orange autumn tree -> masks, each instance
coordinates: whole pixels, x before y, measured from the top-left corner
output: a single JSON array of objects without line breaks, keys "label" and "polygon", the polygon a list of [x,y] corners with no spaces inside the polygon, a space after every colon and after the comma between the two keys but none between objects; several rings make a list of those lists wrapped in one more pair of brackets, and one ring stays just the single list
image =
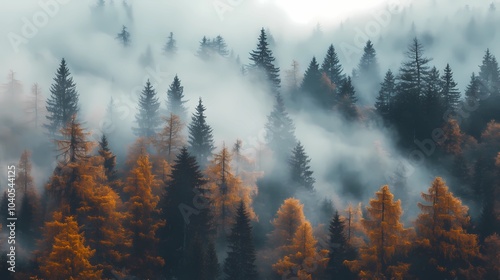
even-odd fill
[{"label": "orange autumn tree", "polygon": [[359,250],[359,259],[352,261],[345,261],[345,264],[353,271],[358,272],[361,279],[404,279],[410,265],[398,261],[402,255],[406,254],[410,247],[410,236],[412,231],[404,228],[400,220],[402,214],[401,201],[399,200],[395,202],[388,186],[386,185],[376,192],[376,197],[371,199],[367,208],[369,219],[364,219],[361,221],[369,239],[368,244]]},{"label": "orange autumn tree", "polygon": [[465,229],[470,224],[470,219],[467,213],[469,208],[462,205],[461,201],[451,193],[442,178],[437,176],[428,190],[428,193],[422,193],[422,198],[426,203],[419,203],[418,205],[422,212],[418,217],[416,221],[417,233],[418,238],[416,252],[421,257],[427,261],[419,266],[415,265],[412,269],[415,275],[429,279],[455,279],[453,278],[477,279],[481,278],[482,271],[474,267],[473,263],[479,256],[479,249],[477,235],[467,233]]},{"label": "orange autumn tree", "polygon": [[362,223],[361,223],[363,216],[362,214],[361,203],[354,207],[350,203],[344,211],[345,216],[341,216],[341,218],[344,222],[345,226],[346,237],[347,243],[355,248],[359,248],[365,245],[364,236],[366,235]]},{"label": "orange autumn tree", "polygon": [[[222,150],[218,153],[214,155],[214,158],[206,169],[206,173],[209,180],[208,187],[212,196],[213,205],[212,211],[218,235],[221,236],[228,234],[237,209],[242,200],[246,205],[251,205],[252,199],[251,195],[252,195],[251,189],[243,185],[241,179],[233,174],[231,166],[231,155],[227,148],[223,146]],[[252,208],[248,207],[249,217],[254,220],[256,216]]]},{"label": "orange autumn tree", "polygon": [[168,163],[172,164],[174,161],[176,156],[180,151],[182,147],[186,145],[186,138],[183,134],[184,125],[181,120],[177,115],[171,113],[168,117],[162,117],[165,124],[161,131],[158,133],[152,141],[159,155],[167,160]]},{"label": "orange autumn tree", "polygon": [[281,276],[286,279],[291,276],[294,276],[301,280],[311,280],[316,278],[325,267],[328,260],[327,256],[328,252],[327,250],[318,251],[317,246],[317,241],[313,235],[313,230],[310,223],[307,221],[298,227],[295,233],[290,246],[289,247],[290,254],[286,255],[273,265],[273,269]]},{"label": "orange autumn tree", "polygon": [[45,257],[39,259],[41,276],[47,279],[61,280],[70,279],[79,279],[83,280],[90,279],[102,279],[101,275],[102,271],[97,269],[89,260],[95,252],[85,245],[85,240],[84,235],[80,231],[78,224],[73,216],[69,216],[63,219],[61,213],[57,211],[54,215],[55,222],[47,222],[45,227],[48,231],[46,237],[53,236],[50,241],[50,248],[47,252]]},{"label": "orange autumn tree", "polygon": [[291,246],[293,239],[298,228],[306,222],[306,219],[303,210],[304,205],[297,199],[293,198],[287,198],[283,203],[279,209],[276,214],[276,218],[272,222],[274,229],[269,235],[269,240],[273,245],[273,247],[278,248],[279,251],[286,252],[288,251],[288,246]]},{"label": "orange autumn tree", "polygon": [[153,279],[158,277],[160,269],[164,264],[164,260],[158,255],[158,246],[159,240],[156,235],[158,228],[164,225],[166,221],[157,219],[159,215],[160,211],[157,207],[159,197],[153,194],[153,189],[157,188],[159,183],[153,174],[151,164],[147,155],[141,155],[138,159],[135,167],[130,171],[124,191],[130,198],[125,204],[127,216],[125,222],[127,228],[132,240],[130,256],[128,262],[128,267],[133,275],[142,278],[146,278]]}]

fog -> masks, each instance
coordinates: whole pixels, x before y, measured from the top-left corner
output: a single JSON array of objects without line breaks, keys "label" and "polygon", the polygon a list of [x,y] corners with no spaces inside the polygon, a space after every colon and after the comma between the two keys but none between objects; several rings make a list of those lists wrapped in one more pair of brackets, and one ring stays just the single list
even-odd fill
[{"label": "fog", "polygon": [[[265,142],[264,125],[275,101],[264,85],[259,85],[241,74],[240,67],[224,59],[216,59],[206,62],[195,56],[201,37],[222,35],[230,49],[245,65],[249,63],[249,52],[255,48],[260,29],[269,30],[275,42],[272,48],[284,84],[284,71],[290,68],[292,60],[298,60],[302,74],[314,55],[321,64],[329,44],[334,44],[346,74],[350,75],[357,65],[366,41],[371,39],[376,50],[382,76],[389,68],[396,74],[410,40],[415,36],[423,42],[427,57],[433,58],[431,64],[442,70],[449,61],[462,93],[471,73],[476,72],[486,47],[498,56],[500,41],[493,29],[500,21],[499,11],[489,11],[491,1],[378,1],[376,5],[355,9],[356,0],[348,7],[322,4],[307,6],[307,15],[299,19],[296,11],[283,9],[284,1],[192,1],[184,3],[169,1],[130,1],[126,6],[120,1],[108,2],[103,10],[96,10],[94,1],[73,1],[40,1],[40,3],[56,3],[49,14],[35,1],[18,1],[3,5],[0,20],[0,74],[5,75],[12,69],[23,86],[23,97],[2,95],[0,106],[0,167],[17,162],[23,149],[33,150],[34,172],[37,188],[42,189],[55,163],[54,153],[48,152],[47,137],[26,123],[26,112],[20,100],[29,96],[32,83],[38,82],[46,99],[49,95],[49,89],[61,58],[65,58],[80,95],[80,118],[95,140],[102,133],[114,135],[113,150],[122,162],[128,147],[135,139],[130,128],[134,123],[138,95],[148,78],[158,93],[164,110],[167,89],[176,74],[181,79],[190,115],[201,96],[206,107],[207,122],[213,127],[217,147],[233,144],[238,138],[243,140],[245,154],[255,156],[259,146]],[[367,201],[381,185],[391,183],[390,177],[400,166],[405,166],[409,198],[402,208],[413,215],[418,210],[415,202],[420,192],[426,190],[436,174],[435,167],[428,164],[414,165],[408,162],[408,153],[395,148],[396,135],[378,124],[372,109],[378,88],[358,98],[364,117],[359,123],[350,123],[338,116],[293,112],[291,116],[296,126],[296,135],[310,157],[319,196],[332,198],[335,208],[342,209],[350,202]],[[175,58],[167,58],[161,52],[170,31],[177,41],[178,52]],[[111,123],[105,118],[106,107],[112,96],[120,116],[119,123]],[[131,35],[131,46],[125,49],[114,37],[126,25]],[[150,47],[152,59],[149,63],[142,58]],[[0,186],[5,187],[6,172],[2,172]],[[222,2],[223,11],[216,8]],[[331,16],[323,11],[332,10]]]}]

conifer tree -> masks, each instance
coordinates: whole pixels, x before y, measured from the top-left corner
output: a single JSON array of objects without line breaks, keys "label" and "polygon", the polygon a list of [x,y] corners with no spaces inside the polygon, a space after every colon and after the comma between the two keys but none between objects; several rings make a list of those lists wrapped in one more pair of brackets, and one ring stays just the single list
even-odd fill
[{"label": "conifer tree", "polygon": [[174,36],[173,32],[170,32],[166,43],[163,49],[164,54],[170,57],[174,56],[177,52],[177,48],[176,41],[174,38]]},{"label": "conifer tree", "polygon": [[209,242],[203,259],[203,264],[202,279],[200,280],[217,280],[219,276],[221,273],[221,269],[218,260],[217,255],[214,244],[213,242]]},{"label": "conifer tree", "polygon": [[176,115],[180,118],[182,122],[187,122],[187,110],[184,104],[188,101],[184,101],[183,87],[180,80],[177,75],[174,78],[174,79],[167,92],[167,98],[166,102],[167,108],[167,113]]},{"label": "conifer tree", "polygon": [[445,110],[444,104],[445,100],[442,92],[441,81],[439,71],[434,67],[429,71],[427,88],[424,93],[422,98],[423,122],[424,129],[427,131],[431,131],[437,127],[441,126],[443,121],[443,117]]},{"label": "conifer tree", "polygon": [[445,68],[441,77],[442,93],[441,93],[444,99],[444,104],[445,108],[454,112],[457,110],[460,103],[460,93],[457,87],[457,83],[453,80],[453,73],[449,64],[447,64]]},{"label": "conifer tree", "polygon": [[133,128],[134,133],[138,136],[148,138],[154,136],[156,133],[161,121],[159,114],[159,108],[160,104],[156,93],[148,78],[148,80],[139,98],[139,105],[138,112],[135,117],[138,127]]},{"label": "conifer tree", "polygon": [[63,58],[57,71],[54,80],[54,82],[51,86],[50,90],[51,94],[46,103],[47,114],[46,118],[48,123],[43,125],[51,135],[55,134],[69,122],[70,122],[73,115],[77,114],[79,109],[78,104],[79,95],[76,90],[76,86],[67,66],[64,58]]},{"label": "conifer tree", "polygon": [[422,212],[418,217],[416,223],[418,236],[417,249],[423,262],[416,263],[412,269],[417,277],[430,279],[464,277],[465,279],[480,278],[481,273],[473,265],[475,257],[477,261],[479,254],[479,248],[477,236],[473,234],[468,234],[465,229],[468,226],[470,219],[467,213],[468,208],[462,205],[460,200],[451,193],[443,180],[438,176],[433,182],[427,193],[422,193],[422,197],[427,204],[418,203],[418,205]]},{"label": "conifer tree", "polygon": [[116,157],[111,151],[109,148],[109,144],[106,136],[103,134],[99,143],[99,148],[98,152],[100,156],[104,159],[104,161],[103,165],[105,169],[105,173],[107,178],[109,182],[111,182],[117,179],[116,161]]},{"label": "conifer tree", "polygon": [[299,63],[295,60],[293,60],[290,69],[285,71],[285,79],[286,89],[292,97],[296,95],[302,83],[302,79],[299,68]]},{"label": "conifer tree", "polygon": [[39,128],[42,124],[42,118],[45,116],[46,112],[45,108],[43,104],[46,102],[42,93],[41,87],[36,83],[34,83],[31,88],[31,96],[28,101],[27,108],[27,112],[31,114],[30,120],[33,124],[34,127],[37,131]]},{"label": "conifer tree", "polygon": [[500,94],[499,89],[500,91],[500,69],[494,55],[492,55],[489,49],[487,49],[483,58],[482,64],[480,66],[480,70],[478,76],[479,81],[481,86],[480,89],[482,97],[487,97],[491,95],[496,95]]},{"label": "conifer tree", "polygon": [[160,269],[164,264],[164,260],[158,255],[158,248],[159,240],[156,235],[159,228],[165,224],[164,220],[158,219],[160,210],[157,207],[159,197],[153,195],[152,191],[158,183],[152,172],[152,167],[147,156],[140,156],[135,167],[130,173],[127,179],[127,184],[123,191],[128,194],[130,198],[124,205],[127,210],[128,216],[126,220],[126,226],[130,233],[132,241],[131,248],[131,252],[128,265],[132,274],[144,278],[154,278],[158,277]]},{"label": "conifer tree", "polygon": [[380,116],[384,117],[384,120],[388,120],[390,115],[393,111],[393,99],[396,93],[396,87],[395,78],[390,68],[386,73],[383,81],[380,85],[381,87],[379,91],[378,95],[376,99],[375,107]]},{"label": "conifer tree", "polygon": [[314,191],[314,186],[315,180],[312,176],[314,172],[310,170],[310,160],[305,151],[303,146],[299,141],[293,150],[292,155],[289,161],[290,168],[291,182],[299,187],[303,187],[310,191]]},{"label": "conifer tree", "polygon": [[23,92],[23,86],[21,82],[17,79],[16,78],[16,74],[17,73],[12,70],[10,70],[7,76],[7,83],[2,85],[3,90],[5,93],[17,96],[21,95]]},{"label": "conifer tree", "polygon": [[353,77],[354,82],[358,91],[360,91],[364,95],[373,95],[378,87],[381,79],[380,74],[380,70],[374,47],[371,41],[369,39],[365,45],[363,54],[358,65],[356,73],[356,77]]},{"label": "conifer tree", "polygon": [[229,250],[226,257],[223,270],[225,275],[224,280],[230,280],[236,279],[245,280],[257,280],[258,278],[257,269],[255,263],[256,258],[252,235],[252,227],[250,224],[250,220],[248,212],[243,201],[241,201],[236,213],[235,222],[231,230],[231,233],[228,237]]},{"label": "conifer tree", "polygon": [[[315,57],[313,57],[304,75],[300,89],[302,93],[307,95],[313,103],[318,106],[324,106],[331,103],[327,102],[332,100],[325,100],[325,92],[322,86],[322,75],[319,68],[319,64],[317,62]],[[294,98],[296,102],[302,102],[298,98]]]},{"label": "conifer tree", "polygon": [[376,193],[376,197],[370,200],[370,206],[366,208],[371,219],[363,219],[362,223],[367,232],[369,238],[369,242],[367,246],[360,248],[360,258],[357,260],[344,262],[352,271],[359,272],[359,277],[362,279],[370,278],[375,279],[405,279],[410,265],[400,261],[408,251],[410,247],[410,237],[411,231],[404,228],[400,220],[402,212],[400,199],[394,203],[392,194],[386,184]]},{"label": "conifer tree", "polygon": [[25,243],[26,248],[31,248],[34,244],[34,234],[38,224],[37,220],[38,200],[32,175],[32,166],[30,158],[31,154],[27,149],[22,154],[16,170],[16,181],[17,197],[18,201],[21,201],[19,209],[19,219],[16,224],[22,238]]},{"label": "conifer tree", "polygon": [[470,103],[479,101],[480,97],[480,85],[481,87],[479,78],[474,74],[476,73],[472,73],[470,79],[470,81],[466,88],[465,93],[465,102],[469,102]]},{"label": "conifer tree", "polygon": [[130,34],[127,30],[127,27],[123,25],[122,28],[121,32],[118,33],[116,37],[116,39],[120,41],[120,42],[124,47],[128,47],[130,44]]},{"label": "conifer tree", "polygon": [[177,115],[171,113],[168,118],[163,118],[165,124],[163,128],[157,135],[153,142],[158,152],[158,154],[166,159],[168,163],[173,163],[176,156],[180,151],[182,147],[186,144],[186,140],[184,135],[182,131],[183,131],[184,126],[180,119]]},{"label": "conifer tree", "polygon": [[280,87],[279,67],[276,67],[274,64],[275,59],[271,50],[269,46],[268,39],[263,27],[260,32],[256,49],[250,53],[250,59],[252,62],[249,69],[254,69],[260,71],[264,71],[267,81],[270,82],[272,91],[275,93]]},{"label": "conifer tree", "polygon": [[337,278],[342,279],[355,279],[355,275],[344,265],[344,261],[346,260],[350,261],[355,259],[356,255],[355,249],[349,243],[346,236],[345,219],[342,220],[337,210],[330,222],[329,229],[329,245],[328,262],[326,270],[329,278],[327,279],[333,279]]},{"label": "conifer tree", "polygon": [[303,206],[298,199],[292,198],[287,198],[283,203],[277,212],[275,218],[272,222],[274,229],[270,234],[269,237],[270,242],[283,253],[288,253],[288,248],[291,244],[296,231],[300,226],[306,222],[303,210]]},{"label": "conifer tree", "polygon": [[345,78],[341,64],[337,54],[332,43],[328,49],[325,57],[321,66],[321,72],[325,73],[330,82],[336,87],[334,88],[340,88]]},{"label": "conifer tree", "polygon": [[87,158],[94,144],[86,139],[90,134],[84,130],[81,125],[76,119],[76,115],[73,115],[71,119],[65,126],[61,131],[62,139],[54,141],[56,142],[58,154],[57,157],[61,159],[61,163],[65,164],[70,163],[76,163],[77,161],[84,160]]},{"label": "conifer tree", "polygon": [[205,36],[204,36],[200,42],[199,48],[197,52],[197,56],[202,59],[205,60],[211,59],[210,58],[212,54],[211,41],[211,40]]},{"label": "conifer tree", "polygon": [[211,157],[214,149],[213,130],[210,126],[206,121],[206,117],[204,113],[206,109],[202,104],[202,100],[200,97],[198,105],[196,108],[196,112],[193,114],[191,122],[188,128],[189,132],[188,140],[189,150],[192,155],[196,157],[197,161],[201,168],[205,168],[209,157]]},{"label": "conifer tree", "polygon": [[229,52],[227,48],[227,45],[224,39],[221,35],[217,35],[212,41],[211,43],[211,47],[215,53],[222,57],[227,57],[229,54]]},{"label": "conifer tree", "polygon": [[356,93],[354,88],[352,84],[351,77],[347,77],[343,82],[341,86],[337,97],[338,99],[337,104],[337,108],[344,117],[351,120],[357,118],[358,114],[357,109],[355,104],[357,101]]},{"label": "conifer tree", "polygon": [[285,104],[281,96],[278,92],[276,95],[276,102],[271,113],[267,116],[266,135],[270,149],[275,153],[278,158],[288,157],[292,150],[296,144],[295,131],[295,127],[292,120],[289,116],[286,110]]},{"label": "conifer tree", "polygon": [[85,243],[83,232],[80,232],[79,226],[74,217],[68,216],[63,221],[62,216],[56,214],[53,216],[58,217],[56,221],[46,223],[46,228],[55,226],[54,223],[58,223],[57,227],[58,229],[49,243],[50,249],[47,253],[47,257],[40,259],[40,268],[41,276],[47,279],[61,280],[66,279],[101,279],[102,271],[98,269],[90,263],[90,259],[94,253]]}]

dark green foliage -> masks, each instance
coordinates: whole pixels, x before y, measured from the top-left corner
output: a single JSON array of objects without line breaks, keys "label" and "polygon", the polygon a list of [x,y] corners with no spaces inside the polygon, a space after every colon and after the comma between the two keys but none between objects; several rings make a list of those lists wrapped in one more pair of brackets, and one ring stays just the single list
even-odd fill
[{"label": "dark green foliage", "polygon": [[328,256],[329,260],[327,266],[326,271],[328,278],[325,279],[356,279],[356,274],[351,272],[343,263],[346,260],[354,260],[356,257],[355,249],[348,243],[345,233],[345,222],[340,217],[337,210],[330,222],[329,229],[329,252]]},{"label": "dark green foliage", "polygon": [[393,111],[393,106],[392,102],[396,93],[396,85],[395,78],[390,68],[386,73],[377,97],[376,100],[375,107],[378,114],[382,116],[384,120],[388,120],[389,116]]},{"label": "dark green foliage", "polygon": [[295,132],[295,127],[292,120],[287,113],[284,102],[281,96],[278,92],[276,95],[276,102],[271,113],[267,118],[267,122],[265,126],[267,140],[272,151],[276,154],[277,158],[287,158],[292,150],[296,143]]},{"label": "dark green foliage", "polygon": [[257,280],[258,278],[257,270],[255,264],[256,257],[252,237],[252,227],[250,224],[250,218],[243,201],[241,201],[236,214],[235,222],[228,237],[229,251],[224,263],[224,267],[223,269],[225,276],[224,280]]},{"label": "dark green foliage", "polygon": [[196,112],[193,114],[191,122],[188,127],[189,131],[189,136],[188,141],[189,147],[189,151],[196,159],[201,168],[205,168],[208,161],[208,158],[212,156],[212,151],[215,149],[213,137],[213,129],[207,124],[206,120],[206,116],[204,114],[205,108],[202,103],[202,99],[200,97],[198,106],[196,108]]},{"label": "dark green foliage", "polygon": [[177,52],[176,39],[175,41],[173,32],[170,32],[167,42],[164,47],[163,50],[163,51],[165,55],[170,57],[174,56]]},{"label": "dark green foliage", "polygon": [[[317,62],[315,57],[313,57],[304,75],[300,89],[300,94],[304,95],[310,98],[314,105],[321,107],[325,109],[329,109],[332,104],[333,96],[328,94],[332,92],[326,88],[324,83],[322,79],[322,73],[319,68],[319,64]],[[296,102],[302,102],[305,100],[298,98],[294,98]]]},{"label": "dark green foliage", "polygon": [[101,157],[103,157],[104,161],[104,165],[106,176],[110,182],[115,180],[117,179],[116,160],[116,156],[110,151],[108,142],[107,137],[103,134],[100,141],[99,142],[99,148],[98,152]]},{"label": "dark green foliage", "polygon": [[271,84],[272,92],[276,92],[280,87],[279,67],[275,67],[274,63],[275,59],[272,52],[269,47],[269,44],[267,40],[267,36],[263,27],[261,30],[256,49],[250,53],[250,59],[253,63],[248,67],[254,70],[263,71],[267,79]]},{"label": "dark green foliage", "polygon": [[155,135],[161,123],[159,112],[159,108],[160,104],[156,92],[148,79],[144,88],[139,98],[139,105],[138,112],[135,117],[138,127],[132,129],[137,136],[144,137],[151,137]]},{"label": "dark green foliage", "polygon": [[218,279],[218,278],[221,273],[221,269],[218,260],[214,244],[213,242],[209,242],[209,243],[205,251],[203,262],[203,271],[202,275],[201,280],[214,280]]},{"label": "dark green foliage", "polygon": [[117,34],[116,39],[120,41],[120,42],[124,47],[128,47],[130,44],[130,33],[127,31],[127,27],[123,25],[122,28],[121,32]]},{"label": "dark green foliage", "polygon": [[441,79],[438,70],[434,66],[429,72],[427,88],[424,94],[422,99],[423,121],[423,130],[429,132],[436,128],[441,127],[443,122],[443,117],[445,110],[444,103],[445,101],[442,95]]},{"label": "dark green foliage", "polygon": [[174,79],[167,92],[167,98],[166,102],[167,108],[167,116],[171,113],[177,115],[183,122],[187,121],[187,110],[184,105],[187,101],[184,100],[183,87],[180,80],[177,75],[174,78]]},{"label": "dark green foliage", "polygon": [[350,120],[356,119],[358,115],[355,103],[357,102],[356,93],[350,77],[347,77],[343,82],[338,93],[337,100],[337,110],[345,117]]},{"label": "dark green foliage", "polygon": [[450,110],[454,112],[458,109],[460,102],[460,93],[457,87],[457,83],[453,80],[453,73],[449,64],[447,64],[443,72],[443,75],[441,76],[442,96],[444,99],[444,105],[445,109]]},{"label": "dark green foliage", "polygon": [[322,73],[325,73],[330,82],[337,88],[339,88],[346,77],[343,73],[343,69],[341,65],[337,54],[333,45],[330,45],[327,52],[320,69]]},{"label": "dark green foliage", "polygon": [[51,86],[50,90],[51,94],[46,103],[47,115],[48,124],[44,124],[45,128],[47,128],[50,134],[53,135],[56,133],[68,123],[73,115],[77,114],[79,109],[78,104],[79,95],[76,90],[76,86],[67,66],[64,58],[63,58],[57,71],[54,79],[54,82]]},{"label": "dark green foliage", "polygon": [[353,80],[356,86],[356,89],[363,95],[368,96],[374,96],[379,86],[381,77],[380,76],[380,70],[376,55],[376,52],[370,39],[366,44],[364,48],[364,52],[357,67],[356,76],[353,76]]},{"label": "dark green foliage", "polygon": [[299,141],[292,152],[292,155],[289,161],[291,180],[292,184],[300,188],[304,188],[310,191],[314,190],[315,179],[312,177],[313,171],[310,170],[310,160],[305,152],[304,148]]}]

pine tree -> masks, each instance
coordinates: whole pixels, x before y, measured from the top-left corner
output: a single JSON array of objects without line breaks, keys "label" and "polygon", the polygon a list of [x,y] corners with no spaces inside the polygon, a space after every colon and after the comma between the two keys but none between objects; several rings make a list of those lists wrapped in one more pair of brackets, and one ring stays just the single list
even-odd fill
[{"label": "pine tree", "polygon": [[148,156],[140,156],[135,167],[130,173],[127,179],[127,184],[123,191],[128,194],[130,198],[124,205],[127,210],[128,216],[126,220],[126,227],[130,232],[132,241],[131,250],[128,266],[133,274],[142,278],[154,278],[158,277],[160,269],[164,264],[164,260],[158,255],[158,248],[159,240],[156,236],[157,230],[165,224],[165,221],[158,218],[160,211],[157,207],[159,198],[153,195],[152,191],[156,186],[159,183],[152,173],[152,167],[150,162]]},{"label": "pine tree", "polygon": [[160,246],[161,256],[165,259],[167,275],[181,277],[186,269],[184,261],[187,256],[188,250],[196,236],[204,237],[209,236],[211,229],[209,211],[210,202],[208,199],[209,194],[205,189],[206,180],[200,170],[195,158],[189,154],[186,148],[182,148],[173,165],[171,173],[165,189],[166,190],[160,202],[161,216],[167,223],[160,231]]},{"label": "pine tree", "polygon": [[314,186],[315,180],[312,176],[314,172],[310,170],[310,160],[305,151],[303,146],[299,141],[293,150],[292,155],[289,161],[290,168],[291,182],[299,187],[303,187],[310,191],[314,191]]},{"label": "pine tree", "polygon": [[321,72],[325,73],[330,82],[334,85],[335,88],[340,88],[346,76],[343,73],[343,69],[341,65],[337,54],[332,43],[328,49],[325,57],[321,66]]},{"label": "pine tree", "polygon": [[201,168],[205,168],[209,157],[211,157],[213,149],[215,149],[213,137],[213,129],[208,125],[206,121],[206,117],[204,113],[206,109],[202,104],[202,100],[200,97],[198,105],[196,108],[196,112],[193,114],[191,122],[188,128],[189,130],[188,144],[190,153],[196,157],[197,161]]},{"label": "pine tree", "polygon": [[135,117],[138,127],[132,129],[137,136],[146,137],[151,137],[155,135],[160,124],[161,120],[159,114],[159,108],[160,104],[157,97],[156,93],[148,78],[148,80],[139,98],[139,105],[138,112]]},{"label": "pine tree", "polygon": [[187,122],[187,110],[184,104],[188,101],[184,101],[183,87],[180,80],[177,75],[174,78],[174,79],[167,92],[167,98],[166,102],[167,108],[167,114],[173,114],[178,116],[182,122]]},{"label": "pine tree", "polygon": [[358,271],[360,279],[405,279],[410,265],[399,261],[407,253],[410,247],[410,231],[404,228],[400,220],[402,212],[400,199],[394,203],[392,194],[386,184],[376,193],[376,197],[370,200],[370,205],[367,209],[370,219],[366,219],[362,220],[363,227],[366,229],[369,239],[369,243],[367,246],[360,248],[360,255],[359,260],[349,261],[344,262],[353,271]]},{"label": "pine tree", "polygon": [[280,88],[279,67],[276,67],[274,64],[275,59],[269,45],[266,33],[263,27],[260,32],[256,49],[250,53],[250,59],[253,63],[249,66],[251,70],[252,69],[259,71],[264,71],[267,81],[271,83],[271,88],[274,93]]},{"label": "pine tree", "polygon": [[225,274],[225,280],[232,280],[236,279],[243,280],[257,280],[258,278],[257,270],[255,264],[256,256],[252,238],[252,227],[250,224],[250,218],[243,201],[241,201],[236,213],[235,222],[231,230],[231,233],[228,238],[229,250],[226,257],[223,270]]},{"label": "pine tree", "polygon": [[104,161],[103,165],[105,169],[105,173],[107,178],[109,182],[111,182],[117,179],[117,175],[118,171],[116,169],[116,155],[113,154],[109,148],[109,143],[108,145],[107,137],[103,134],[99,143],[99,148],[98,152],[100,156],[104,159]]},{"label": "pine tree", "polygon": [[40,259],[40,269],[41,275],[47,279],[61,280],[66,279],[101,279],[102,271],[98,269],[88,261],[95,252],[85,245],[85,239],[83,234],[80,230],[77,222],[72,216],[68,216],[62,221],[62,217],[59,218],[61,221],[47,222],[45,227],[50,227],[55,223],[60,223],[59,230],[53,237],[49,243],[51,247],[47,254],[47,258]]},{"label": "pine tree", "polygon": [[48,120],[48,124],[44,124],[44,126],[52,136],[56,133],[69,122],[71,121],[72,116],[78,113],[78,103],[79,95],[76,90],[76,86],[67,66],[64,58],[63,58],[57,71],[54,80],[54,82],[51,86],[50,90],[51,94],[46,103],[47,114],[46,119]]},{"label": "pine tree", "polygon": [[273,269],[284,278],[291,276],[295,276],[299,279],[306,279],[310,280],[318,278],[319,271],[318,268],[323,267],[327,261],[326,256],[329,251],[325,250],[318,252],[316,246],[318,241],[314,238],[311,224],[307,221],[298,227],[294,235],[290,249],[291,253],[278,261],[277,263],[273,264]]},{"label": "pine tree", "polygon": [[344,117],[351,120],[357,118],[358,114],[357,109],[355,104],[357,101],[356,93],[354,88],[350,77],[347,77],[343,82],[341,86],[338,94],[337,108]]},{"label": "pine tree", "polygon": [[465,229],[468,225],[470,219],[467,214],[468,208],[462,205],[460,200],[451,193],[443,180],[438,176],[433,182],[427,193],[422,193],[422,197],[428,204],[419,203],[418,205],[422,212],[418,217],[416,222],[418,237],[417,245],[419,256],[423,262],[416,263],[412,269],[417,277],[421,277],[421,279],[452,279],[456,277],[465,279],[480,278],[481,273],[473,265],[474,259],[479,257],[479,248],[477,236],[473,234],[468,234]]},{"label": "pine tree", "polygon": [[375,107],[378,113],[387,121],[393,110],[393,99],[396,93],[396,88],[395,77],[390,69],[385,73],[384,81],[380,84],[381,88],[380,87],[379,93],[376,99]]},{"label": "pine tree", "polygon": [[453,73],[451,69],[449,64],[447,64],[441,77],[442,89],[441,93],[444,99],[444,105],[446,109],[456,112],[460,104],[460,93],[457,87],[457,83],[453,80]]},{"label": "pine tree", "polygon": [[168,163],[173,163],[176,156],[180,151],[182,147],[186,144],[186,140],[183,131],[184,126],[180,119],[177,115],[170,113],[169,118],[163,118],[165,125],[161,131],[157,135],[153,142],[160,156],[166,159]]},{"label": "pine tree", "polygon": [[342,219],[336,210],[335,214],[331,220],[329,227],[329,245],[328,264],[326,270],[330,279],[340,278],[341,279],[356,279],[355,275],[343,264],[345,260],[351,261],[355,259],[356,253],[353,247],[348,242],[346,235],[345,219]]},{"label": "pine tree", "polygon": [[122,28],[121,32],[118,33],[116,37],[116,39],[120,41],[120,42],[124,47],[128,47],[130,44],[130,34],[127,30],[127,27],[123,25]]},{"label": "pine tree", "polygon": [[269,143],[268,144],[272,151],[276,154],[278,158],[288,157],[288,156],[296,144],[295,131],[295,127],[292,120],[289,116],[286,110],[284,102],[281,96],[278,92],[276,95],[276,102],[271,113],[267,116],[266,132],[266,136]]},{"label": "pine tree", "polygon": [[177,52],[176,39],[175,41],[173,32],[170,32],[168,38],[168,39],[163,49],[165,55],[170,57],[174,56]]}]

